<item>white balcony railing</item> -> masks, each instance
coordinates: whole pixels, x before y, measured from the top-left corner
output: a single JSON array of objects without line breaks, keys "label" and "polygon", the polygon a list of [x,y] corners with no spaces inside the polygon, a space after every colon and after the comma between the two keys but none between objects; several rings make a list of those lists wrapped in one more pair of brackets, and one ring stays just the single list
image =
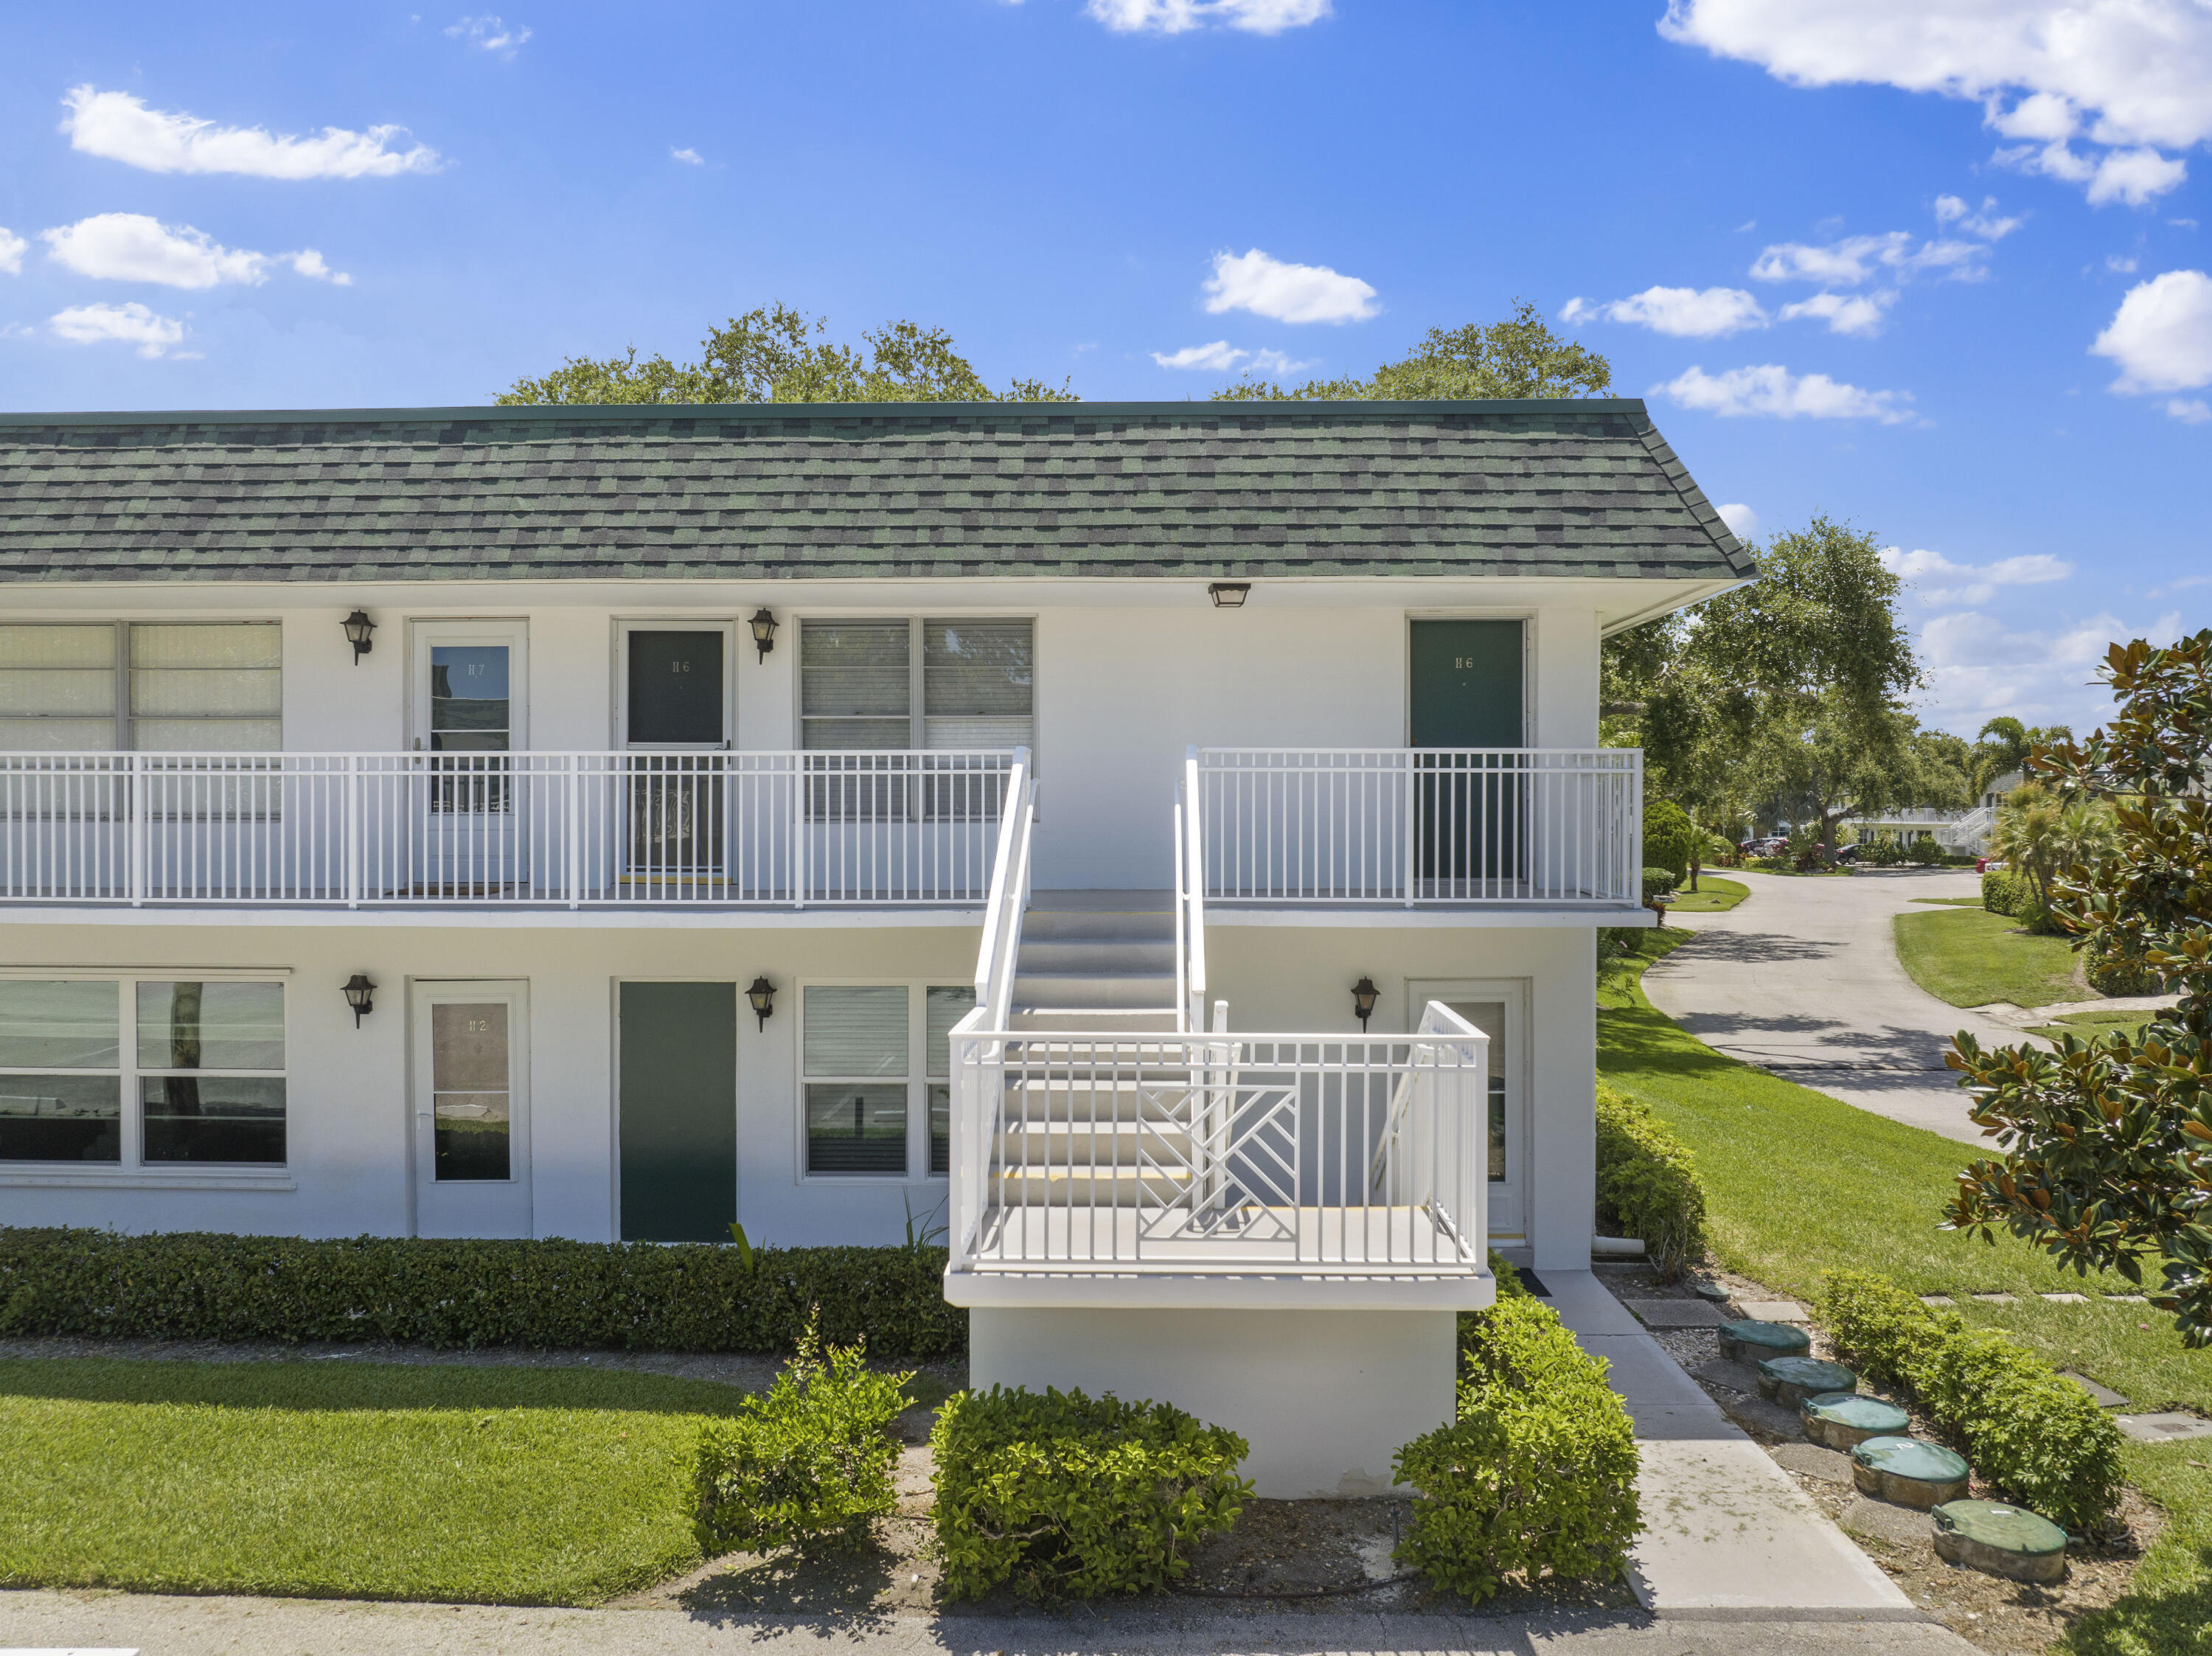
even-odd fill
[{"label": "white balcony railing", "polygon": [[98,753],[0,755],[0,902],[137,905],[177,903],[367,906],[465,904],[604,907],[975,903],[986,901],[1015,753],[885,751],[665,753],[611,752],[279,754]]},{"label": "white balcony railing", "polygon": [[952,1033],[954,1271],[1197,1274],[1260,1271],[1323,1276],[1478,1274],[1486,1267],[1487,1053],[1483,1033],[1434,1002],[1413,1036],[1013,1032],[961,1026]]},{"label": "white balcony railing", "polygon": [[1641,901],[1642,753],[1635,749],[1199,749],[1197,767],[1205,895],[1211,900],[1330,904],[1451,903],[1635,906]]}]

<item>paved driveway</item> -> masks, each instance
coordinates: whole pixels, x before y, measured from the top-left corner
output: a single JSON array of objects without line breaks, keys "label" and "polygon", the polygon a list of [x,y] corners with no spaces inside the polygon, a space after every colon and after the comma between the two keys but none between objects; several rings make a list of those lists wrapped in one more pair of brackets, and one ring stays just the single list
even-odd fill
[{"label": "paved driveway", "polygon": [[1978,896],[1980,877],[1967,870],[1868,870],[1845,877],[1799,877],[1747,872],[1728,874],[1752,889],[1752,895],[1732,911],[1672,917],[1669,922],[1711,934],[1649,968],[1644,982],[1653,1004],[1717,1050],[1802,1083],[1863,1109],[1977,1145],[1988,1143],[1972,1124],[1942,1055],[1954,1030],[1969,1029],[1986,1046],[2014,1044],[2024,1038],[2017,1028],[1949,1005],[1917,987],[1897,961],[1893,937],[1893,915],[1915,908],[1914,897]]}]

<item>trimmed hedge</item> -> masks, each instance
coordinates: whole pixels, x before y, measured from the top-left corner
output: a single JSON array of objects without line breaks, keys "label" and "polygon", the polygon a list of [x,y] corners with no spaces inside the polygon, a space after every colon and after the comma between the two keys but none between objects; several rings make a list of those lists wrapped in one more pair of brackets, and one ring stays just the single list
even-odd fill
[{"label": "trimmed hedge", "polygon": [[1639,1463],[1632,1424],[1622,1402],[1606,1385],[1607,1364],[1583,1354],[1553,1311],[1534,1297],[1502,1295],[1492,1309],[1462,1319],[1464,1366],[1455,1422],[1406,1445],[1395,1459],[1395,1477],[1418,1489],[1410,1527],[1394,1556],[1425,1574],[1436,1587],[1480,1602],[1498,1593],[1511,1579],[1592,1580],[1616,1576],[1642,1524],[1633,1483]]},{"label": "trimmed hedge", "polygon": [[864,1543],[874,1520],[892,1513],[897,1499],[892,1475],[900,1448],[891,1426],[908,1402],[903,1390],[913,1374],[889,1374],[867,1368],[862,1346],[831,1347],[826,1355],[811,1327],[766,1394],[746,1395],[733,1417],[709,1422],[701,1430],[695,1474],[696,1534],[705,1556],[786,1546],[854,1549]]},{"label": "trimmed hedge", "polygon": [[89,1229],[0,1228],[0,1333],[213,1340],[386,1341],[449,1348],[489,1345],[778,1352],[794,1350],[818,1305],[823,1340],[847,1345],[866,1338],[877,1356],[932,1358],[965,1351],[968,1315],[942,1299],[945,1248],[835,1247],[752,1250],[750,1268],[738,1248],[709,1244],[599,1244],[562,1240],[311,1240],[191,1232],[134,1235]]},{"label": "trimmed hedge", "polygon": [[1707,1248],[1705,1197],[1690,1152],[1646,1105],[1601,1081],[1596,1089],[1596,1193],[1600,1216],[1620,1228],[1612,1234],[1644,1240],[1649,1258],[1662,1277],[1672,1277],[1704,1258]]},{"label": "trimmed hedge", "polygon": [[1838,1350],[1868,1375],[1909,1389],[1943,1431],[1952,1435],[1982,1475],[2019,1502],[2078,1533],[2112,1511],[2123,1481],[2118,1429],[2089,1395],[2020,1344],[1996,1331],[1971,1330],[1956,1312],[1940,1312],[1879,1275],[1847,1271],[1831,1273],[1825,1290],[1829,1330]]},{"label": "trimmed hedge", "polygon": [[1173,1405],[1049,1390],[1043,1394],[994,1386],[989,1392],[957,1393],[941,1408],[933,1433],[935,1526],[945,1561],[945,1589],[949,1598],[976,1598],[1005,1585],[1026,1599],[1047,1601],[1164,1589],[1188,1570],[1187,1547],[1232,1527],[1253,1488],[1236,1473],[1249,1446],[1233,1431],[1206,1426]]}]

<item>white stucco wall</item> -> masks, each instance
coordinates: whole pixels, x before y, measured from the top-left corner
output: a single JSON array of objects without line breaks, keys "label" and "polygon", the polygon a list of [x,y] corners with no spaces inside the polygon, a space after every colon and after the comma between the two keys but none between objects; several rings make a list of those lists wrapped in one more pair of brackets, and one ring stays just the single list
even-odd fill
[{"label": "white stucco wall", "polygon": [[1455,1313],[1437,1312],[977,1309],[970,1311],[970,1384],[1083,1390],[1091,1395],[1174,1403],[1209,1425],[1226,1427],[1247,1440],[1250,1452],[1242,1468],[1262,1499],[1361,1497],[1390,1493],[1395,1450],[1452,1417],[1456,1355]]}]

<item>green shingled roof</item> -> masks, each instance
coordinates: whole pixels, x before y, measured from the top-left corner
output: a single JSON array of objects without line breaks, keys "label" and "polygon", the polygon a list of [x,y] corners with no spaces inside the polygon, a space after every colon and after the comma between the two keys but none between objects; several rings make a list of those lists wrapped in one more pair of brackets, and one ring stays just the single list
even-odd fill
[{"label": "green shingled roof", "polygon": [[1751,573],[1751,561],[1632,398],[1556,402],[770,405],[518,408],[0,416],[0,581],[696,578],[1571,576],[1734,579]]}]

